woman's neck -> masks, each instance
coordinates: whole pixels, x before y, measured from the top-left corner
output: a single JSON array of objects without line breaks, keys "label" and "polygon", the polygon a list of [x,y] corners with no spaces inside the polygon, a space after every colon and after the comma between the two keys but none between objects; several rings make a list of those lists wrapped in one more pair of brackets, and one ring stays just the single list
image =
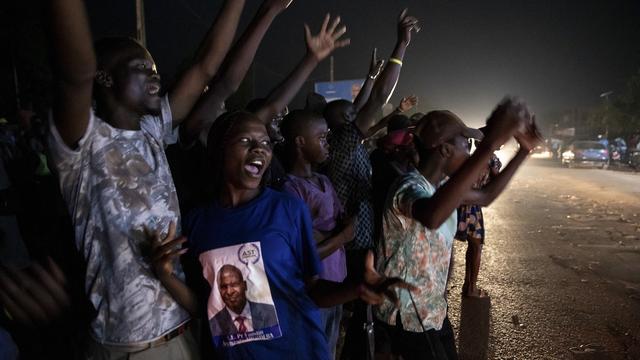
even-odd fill
[{"label": "woman's neck", "polygon": [[261,188],[253,189],[237,189],[232,186],[228,185],[223,189],[220,195],[220,205],[225,208],[234,208],[240,206],[249,202],[254,199],[260,194],[262,190]]}]

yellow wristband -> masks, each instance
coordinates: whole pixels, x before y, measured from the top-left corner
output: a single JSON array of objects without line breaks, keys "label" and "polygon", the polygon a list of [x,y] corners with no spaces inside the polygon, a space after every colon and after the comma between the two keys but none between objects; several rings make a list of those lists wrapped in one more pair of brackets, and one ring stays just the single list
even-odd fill
[{"label": "yellow wristband", "polygon": [[399,59],[391,57],[390,59],[389,57],[389,62],[392,63],[399,64],[397,65],[403,66],[403,62]]}]

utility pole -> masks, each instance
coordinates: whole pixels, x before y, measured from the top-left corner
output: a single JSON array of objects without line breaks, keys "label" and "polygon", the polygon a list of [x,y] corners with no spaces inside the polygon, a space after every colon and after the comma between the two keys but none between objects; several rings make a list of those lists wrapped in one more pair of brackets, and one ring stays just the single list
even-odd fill
[{"label": "utility pole", "polygon": [[146,30],[145,26],[144,5],[144,0],[136,0],[136,39],[146,48]]},{"label": "utility pole", "polygon": [[330,82],[334,82],[334,58],[332,55],[330,58]]}]

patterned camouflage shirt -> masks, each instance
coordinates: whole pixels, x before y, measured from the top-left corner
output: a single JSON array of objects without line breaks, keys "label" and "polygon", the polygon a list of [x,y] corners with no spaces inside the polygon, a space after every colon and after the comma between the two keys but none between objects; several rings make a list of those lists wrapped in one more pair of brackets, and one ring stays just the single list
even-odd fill
[{"label": "patterned camouflage shirt", "polygon": [[[188,313],[178,305],[154,275],[149,260],[150,244],[143,228],[166,233],[170,220],[181,224],[177,197],[163,147],[176,140],[172,135],[171,114],[166,96],[162,102],[162,116],[144,116],[141,120],[141,130],[134,131],[114,128],[96,116],[92,112],[86,132],[75,151],[66,146],[52,121],[49,144],[52,162],[59,176],[62,193],[72,217],[77,247],[87,262],[85,289],[97,313],[91,324],[92,336],[101,343],[133,345],[154,340],[173,330],[189,319]],[[176,264],[176,276],[183,277],[182,269]]]},{"label": "patterned camouflage shirt", "polygon": [[397,309],[389,301],[377,308],[378,319],[395,326],[397,313],[399,310],[404,331],[421,332],[431,329],[440,330],[447,313],[447,304],[445,293],[453,242],[457,221],[456,211],[437,229],[428,229],[412,216],[412,207],[416,200],[432,197],[436,190],[419,172],[413,171],[396,180],[389,191],[383,221],[383,235],[378,248],[378,271],[388,277],[398,277],[417,286],[418,290],[411,293],[405,290],[399,290],[400,305]]}]

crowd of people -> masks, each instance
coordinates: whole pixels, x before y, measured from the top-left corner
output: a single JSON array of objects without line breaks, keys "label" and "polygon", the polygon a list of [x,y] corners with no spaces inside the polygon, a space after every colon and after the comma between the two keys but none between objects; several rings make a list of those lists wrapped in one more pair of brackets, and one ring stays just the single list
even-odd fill
[{"label": "crowd of people", "polygon": [[[269,26],[293,0],[265,0],[242,35],[233,43],[245,0],[226,0],[189,68],[163,96],[152,54],[130,38],[106,38],[93,43],[82,0],[51,0],[48,8],[56,85],[46,139],[33,160],[34,173],[49,177],[55,186],[43,187],[51,200],[41,211],[56,212],[52,227],[37,232],[39,252],[19,264],[4,257],[0,273],[1,337],[3,355],[30,358],[54,357],[100,359],[256,359],[335,359],[340,341],[342,358],[401,357],[405,359],[457,359],[454,333],[447,315],[446,291],[454,237],[469,241],[468,272],[463,293],[467,296],[487,296],[476,284],[484,232],[480,207],[493,202],[541,138],[525,103],[510,97],[498,104],[481,130],[468,127],[453,112],[442,110],[406,117],[418,99],[408,95],[390,115],[380,116],[395,88],[412,38],[420,30],[419,21],[404,10],[397,19],[397,40],[389,58],[381,61],[374,50],[362,89],[353,102],[340,99],[327,103],[317,93],[308,96],[305,108],[289,111],[287,107],[318,63],[349,43],[339,17],[326,16],[318,33],[305,26],[306,53],[292,72],[265,97],[253,100],[243,109],[227,111],[224,102],[238,89]],[[514,137],[521,148],[503,170],[493,153]],[[4,230],[2,250],[22,241]],[[342,333],[343,303],[352,314]]]}]

